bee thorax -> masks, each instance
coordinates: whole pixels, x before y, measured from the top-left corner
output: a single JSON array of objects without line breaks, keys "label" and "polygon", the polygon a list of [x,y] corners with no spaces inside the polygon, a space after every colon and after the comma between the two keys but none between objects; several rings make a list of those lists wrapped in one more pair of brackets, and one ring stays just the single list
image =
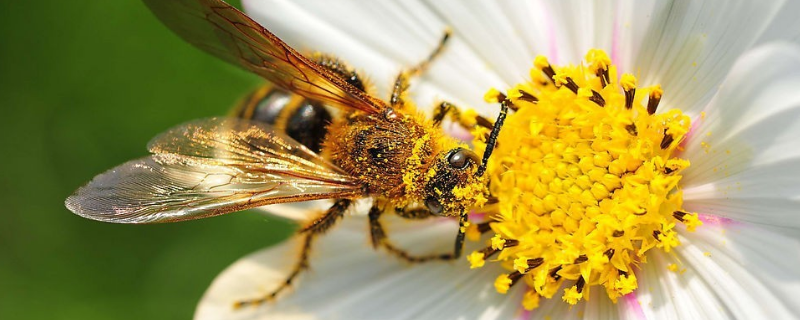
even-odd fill
[{"label": "bee thorax", "polygon": [[403,117],[388,119],[379,115],[356,114],[334,123],[329,127],[326,149],[333,163],[363,182],[369,193],[391,199],[394,205],[403,205],[421,200],[421,184],[435,151],[435,143],[431,136],[430,130],[410,117]]}]

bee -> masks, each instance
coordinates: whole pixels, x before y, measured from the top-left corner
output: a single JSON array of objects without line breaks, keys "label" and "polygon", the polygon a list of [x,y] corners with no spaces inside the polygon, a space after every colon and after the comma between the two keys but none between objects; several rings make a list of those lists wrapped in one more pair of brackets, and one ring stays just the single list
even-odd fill
[{"label": "bee", "polygon": [[[353,204],[356,199],[371,198],[373,202],[369,215],[372,244],[410,262],[456,259],[461,256],[469,210],[480,205],[489,197],[484,171],[508,109],[507,100],[502,100],[500,114],[494,123],[482,158],[457,141],[445,135],[439,124],[450,105],[442,104],[432,120],[421,115],[405,97],[410,77],[423,70],[426,63],[399,73],[388,101],[380,100],[352,82],[349,68],[312,60],[302,55],[239,10],[219,0],[143,0],[162,22],[188,42],[210,53],[263,77],[279,89],[266,89],[270,95],[300,99],[309,105],[324,104],[340,111],[323,130],[316,121],[325,117],[301,117],[295,122],[290,118],[282,130],[276,130],[275,120],[255,121],[258,109],[250,108],[245,118],[214,118],[193,121],[173,128],[155,137],[148,145],[151,155],[125,163],[97,176],[65,200],[66,207],[77,215],[94,220],[118,223],[163,223],[205,218],[272,204],[332,198],[332,205],[312,218],[298,233],[305,238],[301,255],[285,282],[269,294],[256,298],[237,302],[237,306],[256,305],[273,299],[308,266],[308,255],[315,237],[332,227]],[[412,219],[436,216],[456,217],[460,225],[452,252],[415,256],[392,244],[380,221],[381,215],[387,212]],[[291,137],[294,124],[301,126],[312,124],[323,139],[302,143]],[[294,110],[289,102],[277,102],[268,112]],[[441,44],[431,57],[440,52]],[[318,141],[320,150],[313,150]]]},{"label": "bee", "polygon": [[308,148],[315,153],[320,153],[322,149],[322,144],[327,133],[327,127],[332,121],[332,113],[321,103],[287,91],[270,84],[266,84],[249,94],[242,103],[235,107],[231,113],[232,116],[262,122],[272,125],[274,129],[283,132],[296,141]]}]

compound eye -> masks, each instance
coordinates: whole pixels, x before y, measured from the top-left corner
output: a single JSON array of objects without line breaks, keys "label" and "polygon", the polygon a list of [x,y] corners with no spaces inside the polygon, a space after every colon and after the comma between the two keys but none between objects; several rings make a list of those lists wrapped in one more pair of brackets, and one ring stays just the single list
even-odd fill
[{"label": "compound eye", "polygon": [[466,168],[470,160],[477,162],[477,156],[471,151],[464,149],[459,148],[452,152],[451,153],[448,158],[448,164],[452,167],[458,169],[462,169]]},{"label": "compound eye", "polygon": [[444,209],[440,202],[434,198],[428,198],[425,200],[425,204],[428,209],[432,213],[437,215],[441,215]]}]

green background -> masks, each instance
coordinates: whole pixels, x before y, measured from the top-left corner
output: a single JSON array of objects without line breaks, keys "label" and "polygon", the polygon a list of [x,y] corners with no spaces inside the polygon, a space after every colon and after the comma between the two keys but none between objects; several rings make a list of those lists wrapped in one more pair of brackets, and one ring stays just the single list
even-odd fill
[{"label": "green background", "polygon": [[216,274],[241,256],[286,238],[294,228],[289,223],[251,212],[176,224],[150,225],[117,225],[84,220],[64,209],[63,199],[94,176],[124,161],[146,155],[147,140],[165,129],[188,120],[222,114],[260,82],[258,78],[203,53],[185,43],[159,23],[139,0],[96,1],[50,1],[1,1],[0,6],[0,132],[2,175],[0,190],[0,319],[189,319],[193,313],[195,305]]}]

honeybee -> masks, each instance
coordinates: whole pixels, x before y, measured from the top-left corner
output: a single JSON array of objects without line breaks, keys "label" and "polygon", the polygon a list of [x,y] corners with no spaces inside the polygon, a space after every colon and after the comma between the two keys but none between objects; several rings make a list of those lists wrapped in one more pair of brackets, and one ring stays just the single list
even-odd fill
[{"label": "honeybee", "polygon": [[[315,117],[298,119],[297,125],[313,124],[324,138],[306,143],[297,142],[285,126],[282,131],[267,123],[242,118],[215,118],[193,121],[173,128],[155,137],[148,145],[150,156],[130,161],[99,175],[65,200],[66,208],[83,217],[113,223],[162,223],[204,218],[272,204],[322,199],[334,199],[331,207],[313,218],[298,231],[305,239],[301,257],[284,283],[268,295],[238,302],[238,306],[259,304],[275,298],[308,264],[308,253],[315,237],[329,229],[358,198],[373,198],[369,216],[372,244],[410,262],[454,259],[461,256],[469,210],[489,198],[486,180],[483,175],[508,107],[503,100],[500,114],[494,123],[482,158],[443,132],[439,124],[445,112],[437,112],[434,120],[426,119],[405,99],[410,77],[420,72],[426,63],[401,73],[396,79],[390,99],[383,101],[371,95],[347,76],[351,69],[306,58],[242,12],[220,0],[143,0],[161,21],[180,36],[197,47],[261,76],[281,89],[266,89],[271,93],[302,100],[311,105],[322,104],[338,109],[341,113],[320,129]],[[406,219],[436,216],[457,216],[460,226],[452,252],[415,257],[391,243],[380,221],[380,215],[390,211]],[[288,110],[289,102],[277,104],[277,111]],[[251,113],[239,115],[254,119],[258,118]],[[446,111],[451,106],[443,104],[439,108]],[[431,58],[441,50],[441,43]]]},{"label": "honeybee", "polygon": [[327,133],[327,127],[332,121],[332,113],[321,103],[279,88],[272,84],[265,84],[247,96],[243,102],[235,107],[231,113],[232,116],[262,122],[272,125],[274,129],[285,133],[291,138],[308,148],[315,153],[320,153],[322,149],[322,143]]}]

